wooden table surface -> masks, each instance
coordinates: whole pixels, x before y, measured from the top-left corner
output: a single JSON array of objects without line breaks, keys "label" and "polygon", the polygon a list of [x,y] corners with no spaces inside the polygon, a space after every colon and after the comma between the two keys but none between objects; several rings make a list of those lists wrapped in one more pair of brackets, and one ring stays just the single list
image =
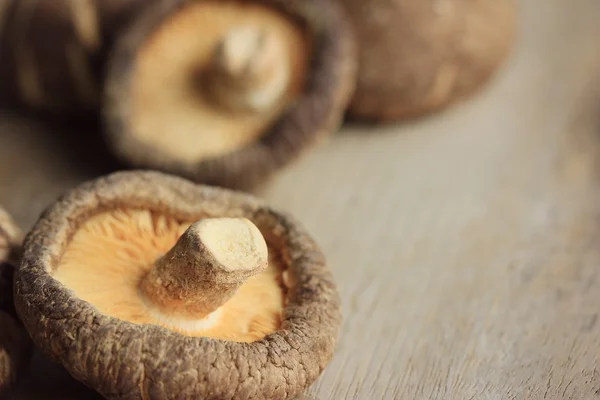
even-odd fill
[{"label": "wooden table surface", "polygon": [[[600,2],[596,0],[522,0],[520,36],[514,55],[496,79],[475,98],[442,114],[405,124],[379,127],[346,126],[333,140],[300,160],[259,193],[274,205],[296,215],[323,245],[335,274],[343,299],[345,322],[335,358],[308,394],[320,400],[373,399],[507,400],[512,399],[600,399],[600,133]],[[34,223],[40,211],[62,191],[86,179],[119,168],[108,159],[92,130],[77,127],[69,131],[6,112],[0,116],[0,200],[26,230]],[[90,399],[93,395],[39,355],[13,399]]]}]

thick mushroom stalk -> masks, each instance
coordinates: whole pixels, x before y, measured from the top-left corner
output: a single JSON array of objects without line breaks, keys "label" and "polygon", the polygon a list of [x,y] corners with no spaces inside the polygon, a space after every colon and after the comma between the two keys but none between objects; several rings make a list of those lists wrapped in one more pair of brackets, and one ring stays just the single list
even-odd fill
[{"label": "thick mushroom stalk", "polygon": [[290,80],[290,68],[285,46],[277,35],[254,26],[236,27],[228,32],[223,39],[216,47],[210,64],[205,75],[206,86],[209,93],[219,105],[233,111],[240,111],[263,112],[276,104],[281,98]]},{"label": "thick mushroom stalk", "polygon": [[201,220],[191,225],[180,238],[172,249],[156,261],[154,266],[141,282],[142,296],[161,313],[171,317],[195,320],[203,318],[216,310],[234,295],[239,286],[252,276],[264,271],[268,265],[268,250],[266,242],[257,227],[246,218],[214,218]]}]

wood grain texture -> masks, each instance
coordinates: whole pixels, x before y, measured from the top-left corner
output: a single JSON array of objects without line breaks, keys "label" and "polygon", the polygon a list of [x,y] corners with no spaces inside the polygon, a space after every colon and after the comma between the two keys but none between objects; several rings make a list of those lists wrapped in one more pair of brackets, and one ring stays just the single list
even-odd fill
[{"label": "wood grain texture", "polygon": [[[402,125],[379,127],[347,126],[330,143],[303,158],[260,193],[276,206],[294,214],[317,237],[329,258],[342,294],[345,322],[336,358],[308,394],[317,399],[455,399],[459,400],[562,399],[585,400],[600,399],[600,125],[600,3],[596,0],[522,0],[519,46],[503,72],[477,98],[434,117]],[[71,140],[68,135],[5,113],[0,120],[0,200],[24,228],[29,228],[43,208],[63,190],[80,181],[117,168],[112,162],[106,162],[90,131],[78,130]],[[13,399],[41,398],[31,394],[30,388],[37,384],[39,393],[53,393],[59,386],[45,378],[36,383],[50,365],[36,362],[31,376]],[[64,144],[84,146],[73,152]],[[57,398],[80,398],[76,393]]]}]

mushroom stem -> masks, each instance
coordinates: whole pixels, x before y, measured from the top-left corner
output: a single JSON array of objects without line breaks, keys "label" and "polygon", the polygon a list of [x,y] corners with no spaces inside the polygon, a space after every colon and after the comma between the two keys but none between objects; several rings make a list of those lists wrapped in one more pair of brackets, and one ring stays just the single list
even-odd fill
[{"label": "mushroom stem", "polygon": [[173,248],[155,262],[154,266],[141,282],[141,292],[145,299],[162,313],[172,317],[191,319],[201,319],[216,310],[234,295],[239,286],[252,276],[264,270],[268,264],[268,251],[266,243],[258,228],[250,221],[244,218],[211,218],[201,220],[191,225],[179,239]]},{"label": "mushroom stem", "polygon": [[216,47],[210,64],[205,77],[208,92],[220,105],[234,111],[242,111],[262,112],[275,104],[281,98],[290,79],[290,68],[284,45],[277,35],[255,26],[244,26],[231,29]]}]

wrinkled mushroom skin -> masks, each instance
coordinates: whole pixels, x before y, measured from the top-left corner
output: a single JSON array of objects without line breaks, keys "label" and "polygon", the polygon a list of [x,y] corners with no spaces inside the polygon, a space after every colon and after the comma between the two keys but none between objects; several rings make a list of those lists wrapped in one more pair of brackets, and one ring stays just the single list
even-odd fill
[{"label": "wrinkled mushroom skin", "polygon": [[382,121],[418,117],[438,111],[473,94],[486,84],[504,63],[513,48],[516,32],[517,6],[515,0],[341,0],[353,22],[359,47],[359,70],[356,90],[349,108],[349,114],[356,119],[378,120]]},{"label": "wrinkled mushroom skin", "polygon": [[27,333],[18,319],[13,301],[13,284],[14,266],[8,262],[18,262],[22,233],[5,211],[0,208],[0,396],[13,386],[28,364],[31,354],[31,343]]},{"label": "wrinkled mushroom skin", "polygon": [[251,189],[267,181],[282,169],[335,131],[340,125],[354,89],[357,65],[355,44],[352,30],[346,15],[336,2],[316,0],[261,0],[260,4],[273,9],[297,21],[311,37],[311,58],[301,95],[297,96],[259,137],[231,151],[192,161],[178,158],[147,141],[141,140],[132,123],[135,106],[131,95],[134,79],[135,65],[139,51],[152,35],[173,14],[192,2],[185,0],[160,1],[155,7],[147,7],[121,36],[114,47],[108,64],[103,115],[107,143],[117,156],[125,162],[138,168],[147,168],[172,173],[200,183],[236,189]]},{"label": "wrinkled mushroom skin", "polygon": [[[35,344],[64,366],[71,375],[109,399],[290,399],[304,390],[317,378],[332,357],[341,324],[340,299],[331,273],[319,248],[301,226],[289,217],[270,208],[254,197],[214,187],[196,185],[184,179],[155,172],[132,171],[115,173],[84,184],[61,197],[55,204],[45,211],[25,240],[23,261],[15,280],[15,305]],[[288,300],[280,330],[252,343],[242,343],[182,335],[158,326],[138,325],[103,315],[86,302],[82,301],[51,276],[51,272],[58,264],[71,236],[86,219],[101,212],[123,206],[147,209],[171,215],[182,220],[196,220],[206,217],[225,217],[246,218],[255,224],[268,242],[280,248],[290,274]]]},{"label": "wrinkled mushroom skin", "polygon": [[114,39],[115,33],[132,14],[137,9],[146,4],[145,0],[2,0],[0,5],[0,88],[2,95],[29,108],[60,114],[69,114],[84,110],[94,110],[98,108],[101,97],[101,85],[102,67],[107,47]]}]

